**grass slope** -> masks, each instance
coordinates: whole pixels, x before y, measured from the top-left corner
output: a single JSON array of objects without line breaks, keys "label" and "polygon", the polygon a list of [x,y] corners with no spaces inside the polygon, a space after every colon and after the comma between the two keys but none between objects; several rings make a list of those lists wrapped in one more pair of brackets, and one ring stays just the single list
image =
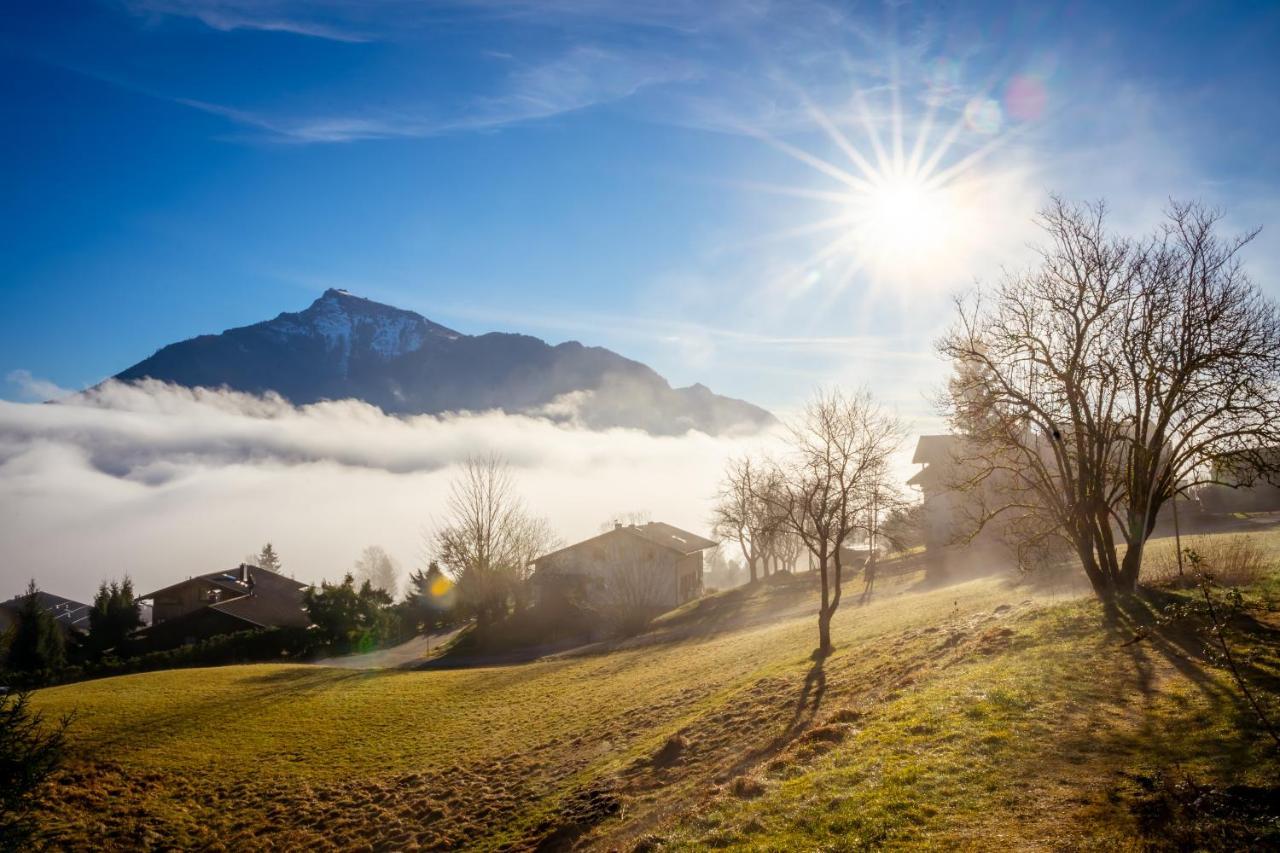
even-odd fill
[{"label": "grass slope", "polygon": [[[1230,848],[1280,834],[1274,810],[1277,758],[1221,670],[1205,664],[1186,625],[1159,626],[1151,641],[1126,645],[1141,611],[1110,624],[1091,600],[1040,599],[997,578],[928,592],[909,592],[907,579],[865,607],[848,597],[834,624],[838,652],[819,667],[808,658],[816,637],[809,580],[725,593],[667,617],[652,636],[606,654],[469,670],[363,672],[294,665],[239,666],[133,675],[44,690],[36,699],[51,714],[76,709],[71,760],[46,795],[41,821],[57,845],[72,847],[340,848],[501,847],[701,848],[1058,847],[1109,849],[1181,843]],[[1280,589],[1274,575],[1251,594],[1273,610],[1236,628],[1253,674],[1273,698],[1280,684],[1280,640],[1271,621]]]}]

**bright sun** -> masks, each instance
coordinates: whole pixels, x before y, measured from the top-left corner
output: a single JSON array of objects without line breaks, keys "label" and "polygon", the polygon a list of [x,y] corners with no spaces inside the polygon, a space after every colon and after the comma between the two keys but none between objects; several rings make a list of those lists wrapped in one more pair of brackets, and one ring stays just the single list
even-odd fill
[{"label": "bright sun", "polygon": [[756,134],[764,141],[836,182],[829,190],[814,187],[762,186],[765,190],[834,204],[834,215],[782,231],[773,237],[795,238],[827,233],[831,235],[782,285],[804,290],[822,284],[835,293],[864,276],[869,278],[873,291],[884,287],[901,292],[953,286],[957,272],[980,241],[991,176],[980,175],[974,167],[1001,144],[1002,138],[993,138],[949,163],[945,162],[964,126],[962,118],[953,127],[935,133],[932,112],[919,124],[913,141],[904,138],[903,117],[896,104],[889,117],[890,136],[883,140],[880,129],[886,122],[873,119],[864,103],[859,101],[865,145],[855,145],[844,131],[819,110],[812,108],[813,119],[849,162],[834,163],[765,133]]},{"label": "bright sun", "polygon": [[902,270],[929,267],[946,248],[952,230],[954,213],[948,192],[930,187],[925,182],[907,177],[884,178],[871,186],[868,192],[853,195],[850,205],[850,218],[860,250],[875,257],[877,266]]}]

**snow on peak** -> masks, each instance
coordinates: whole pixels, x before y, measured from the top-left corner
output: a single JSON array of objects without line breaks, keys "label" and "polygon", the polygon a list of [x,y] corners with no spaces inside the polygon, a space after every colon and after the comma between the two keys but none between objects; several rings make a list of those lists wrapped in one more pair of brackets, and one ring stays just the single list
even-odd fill
[{"label": "snow on peak", "polygon": [[337,351],[341,372],[347,372],[353,351],[367,353],[385,361],[419,350],[431,335],[453,340],[459,337],[456,332],[430,322],[418,314],[375,302],[352,294],[345,290],[330,288],[303,313],[283,314],[269,324],[272,330],[283,336],[320,337],[330,351]]}]

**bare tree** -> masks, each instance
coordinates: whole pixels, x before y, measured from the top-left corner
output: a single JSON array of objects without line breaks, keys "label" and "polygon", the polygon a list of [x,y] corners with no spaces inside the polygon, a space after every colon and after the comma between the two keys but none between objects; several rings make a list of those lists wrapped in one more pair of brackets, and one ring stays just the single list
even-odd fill
[{"label": "bare tree", "polygon": [[523,513],[512,535],[515,557],[512,593],[516,610],[527,608],[532,600],[531,585],[535,559],[561,547],[563,542],[546,519]]},{"label": "bare tree", "polygon": [[1280,443],[1280,314],[1243,272],[1238,253],[1258,232],[1227,240],[1217,235],[1218,214],[1193,204],[1171,204],[1165,224],[1152,236],[1139,242],[1108,233],[1103,205],[1076,207],[1055,198],[1040,218],[1049,240],[1034,271],[1005,277],[990,295],[979,292],[959,302],[958,322],[939,343],[940,352],[962,365],[945,401],[955,429],[968,437],[972,486],[994,476],[1001,479],[1004,497],[985,514],[985,520],[1012,511],[1030,542],[1065,541],[1078,556],[1097,595],[1105,600],[1135,592],[1145,544],[1166,501],[1231,472],[1234,482],[1274,471],[1277,459],[1268,450]]},{"label": "bare tree", "polygon": [[399,585],[399,569],[394,561],[381,546],[372,545],[365,548],[353,567],[356,581],[368,581],[373,588],[382,590],[394,598],[397,593]]},{"label": "bare tree", "polygon": [[629,526],[635,526],[647,524],[651,521],[651,512],[642,509],[619,513],[602,522],[598,528],[600,532],[607,532],[613,529],[618,525]]},{"label": "bare tree", "polygon": [[763,553],[759,534],[764,519],[770,512],[769,507],[761,504],[760,499],[762,492],[759,481],[767,476],[767,469],[748,455],[728,462],[724,480],[713,511],[712,525],[714,533],[722,539],[737,542],[749,573],[749,583],[758,581],[758,568]]},{"label": "bare tree", "polygon": [[792,532],[800,538],[815,558],[820,575],[821,592],[818,656],[826,656],[832,649],[830,622],[842,599],[843,547],[857,531],[870,532],[879,514],[873,509],[877,494],[888,489],[889,460],[902,444],[903,432],[900,423],[863,391],[850,395],[837,391],[818,393],[790,428],[791,452],[782,469],[786,486],[780,510],[786,517]]},{"label": "bare tree", "polygon": [[624,636],[639,633],[663,607],[669,584],[673,582],[669,568],[662,564],[655,550],[650,548],[637,548],[631,543],[622,542],[613,537],[606,547],[606,557],[601,563],[609,568],[598,576],[598,587],[590,595],[591,604],[611,630]]},{"label": "bare tree", "polygon": [[517,494],[508,464],[497,456],[469,457],[458,476],[454,479],[446,506],[448,520],[434,532],[434,551],[440,564],[456,583],[459,601],[472,611],[482,623],[505,615],[527,577],[529,563],[543,545],[552,540],[549,527],[543,520],[532,518]]}]

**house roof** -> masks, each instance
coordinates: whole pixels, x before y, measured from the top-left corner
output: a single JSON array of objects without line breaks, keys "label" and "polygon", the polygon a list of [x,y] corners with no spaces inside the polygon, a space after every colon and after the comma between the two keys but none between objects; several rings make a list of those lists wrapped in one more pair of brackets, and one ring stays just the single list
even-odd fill
[{"label": "house roof", "polygon": [[288,585],[276,585],[269,581],[258,581],[255,574],[255,588],[253,593],[209,605],[209,608],[261,627],[289,626],[304,627],[310,625],[310,619],[304,609],[302,590],[306,588],[292,582]]},{"label": "house roof", "polygon": [[594,537],[572,544],[536,558],[533,562],[536,564],[556,555],[573,550],[593,542],[617,535],[629,535],[636,536],[661,547],[686,555],[717,547],[716,542],[662,522],[651,522],[641,525],[618,526]]},{"label": "house roof", "polygon": [[643,525],[634,525],[621,528],[624,532],[629,532],[655,544],[674,550],[685,555],[716,547],[718,543],[668,524],[660,522],[650,522]]},{"label": "house roof", "polygon": [[[41,608],[50,613],[56,621],[65,627],[85,631],[89,630],[89,614],[93,606],[42,591],[37,591],[37,600]],[[20,594],[5,602],[0,602],[0,607],[16,614],[26,595]]]},{"label": "house roof", "polygon": [[912,460],[913,464],[926,464],[944,460],[952,448],[957,437],[949,434],[937,434],[933,435],[920,435]]},{"label": "house roof", "polygon": [[194,581],[206,581],[234,596],[208,604],[208,608],[259,627],[288,626],[306,627],[311,622],[304,609],[303,593],[307,585],[269,570],[243,564],[236,569],[197,576],[141,597],[151,598]]},{"label": "house roof", "polygon": [[246,564],[242,564],[235,569],[218,571],[191,577],[155,591],[138,597],[140,599],[154,599],[156,596],[195,581],[202,580],[229,592],[240,594],[247,594],[253,588],[242,580],[244,570],[248,569],[255,586],[262,583],[267,583],[275,586],[280,584],[293,586],[300,590],[304,589],[307,585],[266,569]]}]

